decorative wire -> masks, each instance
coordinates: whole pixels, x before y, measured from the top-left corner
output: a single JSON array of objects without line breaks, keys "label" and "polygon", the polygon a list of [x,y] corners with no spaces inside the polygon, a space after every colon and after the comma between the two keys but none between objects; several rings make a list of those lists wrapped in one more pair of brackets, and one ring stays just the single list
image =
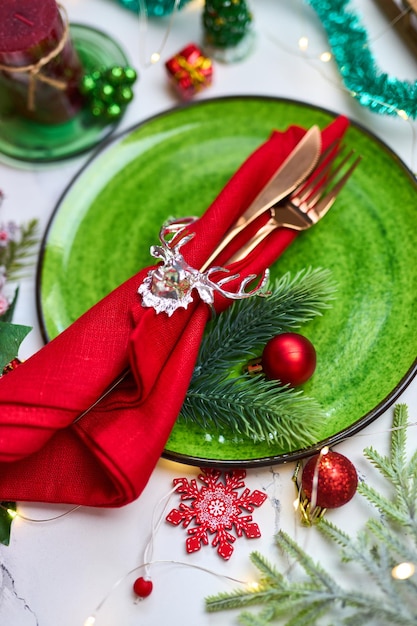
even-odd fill
[{"label": "decorative wire", "polygon": [[17,517],[25,521],[33,523],[42,523],[54,521],[58,519],[62,518],[72,513],[81,507],[81,505],[77,505],[66,511],[62,513],[52,517],[39,519],[32,518],[24,515],[19,512],[13,510],[13,514],[10,513],[11,510],[10,507],[4,506],[4,504],[0,503],[0,508],[8,512],[11,517]]},{"label": "decorative wire", "polygon": [[133,568],[123,576],[117,580],[96,607],[93,613],[88,617],[84,623],[84,626],[91,626],[95,623],[96,617],[98,613],[116,589],[133,574],[139,571],[143,568],[148,568],[151,566],[159,564],[174,564],[201,571],[232,582],[244,585],[250,584],[249,581],[244,581],[215,571],[205,567],[190,563],[168,559],[164,560],[158,560],[147,562]]},{"label": "decorative wire", "polygon": [[143,67],[147,68],[158,63],[160,59],[172,29],[172,26],[175,15],[179,8],[181,0],[173,0],[173,9],[169,19],[168,25],[163,36],[161,43],[158,49],[151,54],[148,61],[146,53],[146,43],[148,27],[148,14],[146,0],[138,0],[140,33],[139,44],[140,61]]}]

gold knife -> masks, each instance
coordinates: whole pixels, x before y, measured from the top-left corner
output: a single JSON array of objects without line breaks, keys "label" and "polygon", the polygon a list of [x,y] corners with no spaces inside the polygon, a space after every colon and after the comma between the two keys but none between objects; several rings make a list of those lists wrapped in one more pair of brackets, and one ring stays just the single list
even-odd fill
[{"label": "gold knife", "polygon": [[321,133],[318,126],[314,124],[306,133],[293,150],[279,167],[266,185],[247,209],[229,230],[218,246],[200,269],[200,271],[204,271],[230,242],[234,237],[263,213],[292,193],[295,188],[305,180],[312,171],[319,160],[321,149]]}]

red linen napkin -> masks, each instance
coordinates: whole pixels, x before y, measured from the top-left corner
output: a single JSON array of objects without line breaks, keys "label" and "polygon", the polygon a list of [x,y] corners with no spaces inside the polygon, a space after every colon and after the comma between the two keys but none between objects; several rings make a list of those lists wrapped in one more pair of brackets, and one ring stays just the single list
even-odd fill
[{"label": "red linen napkin", "polygon": [[[137,498],[145,486],[161,454],[181,408],[192,373],[205,325],[211,314],[209,307],[200,300],[196,290],[189,308],[176,310],[171,317],[142,306],[137,289],[149,272],[147,267],[117,288],[52,341],[16,369],[0,379],[0,500],[22,500],[102,506],[121,506]],[[305,133],[303,129],[294,126],[282,133],[276,132],[248,158],[201,218],[188,229],[196,235],[180,249],[187,263],[199,269],[237,218],[243,212]],[[244,260],[236,264],[243,278],[251,273],[260,274],[275,261],[297,235],[295,231],[280,229],[275,232]],[[339,117],[321,133],[323,149],[345,133],[348,123],[345,117]],[[97,403],[102,394],[127,367],[130,372],[122,382]],[[221,296],[214,301],[219,313],[233,302]],[[95,403],[94,407],[79,420],[74,420]]]}]

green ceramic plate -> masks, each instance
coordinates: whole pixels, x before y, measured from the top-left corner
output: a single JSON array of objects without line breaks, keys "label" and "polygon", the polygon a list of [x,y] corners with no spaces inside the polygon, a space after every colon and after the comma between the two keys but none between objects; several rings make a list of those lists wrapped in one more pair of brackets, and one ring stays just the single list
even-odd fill
[{"label": "green ceramic plate", "polygon": [[[232,432],[223,432],[221,436],[177,423],[166,447],[165,457],[193,464],[257,466],[305,457],[325,444],[332,445],[369,424],[396,399],[416,372],[417,299],[417,236],[416,183],[411,173],[386,146],[364,129],[352,123],[345,142],[363,156],[363,160],[327,217],[311,230],[300,235],[272,269],[273,276],[289,271],[294,273],[308,266],[330,268],[339,287],[334,307],[303,330],[316,347],[319,362],[314,376],[305,386],[305,392],[320,402],[328,413],[317,445],[307,450],[281,449],[267,443],[236,442]],[[89,161],[61,198],[47,231],[38,271],[38,308],[46,339],[54,337],[103,296],[151,261],[149,246],[157,242],[160,225],[168,217],[201,214],[246,157],[267,138],[273,128],[282,130],[291,124],[325,126],[336,117],[333,113],[294,101],[249,96],[207,100],[165,112],[113,139]]]}]

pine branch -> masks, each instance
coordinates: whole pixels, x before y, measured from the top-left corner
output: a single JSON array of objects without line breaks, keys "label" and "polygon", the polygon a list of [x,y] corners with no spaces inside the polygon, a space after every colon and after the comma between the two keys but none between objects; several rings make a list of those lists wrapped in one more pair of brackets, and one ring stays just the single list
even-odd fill
[{"label": "pine branch", "polygon": [[304,395],[301,391],[288,387],[282,387],[261,377],[241,376],[237,378],[219,378],[210,374],[209,378],[203,377],[189,387],[179,420],[197,422],[203,429],[222,431],[225,426],[233,430],[234,435],[250,438],[255,441],[265,441],[271,444],[277,444],[285,450],[295,447],[306,448],[317,440],[319,429],[326,417],[324,410],[315,400]]},{"label": "pine branch", "polygon": [[269,583],[278,585],[282,584],[283,578],[282,574],[266,559],[263,555],[256,551],[254,551],[250,556],[251,561],[257,568],[263,576]]},{"label": "pine branch", "polygon": [[[377,626],[414,626],[417,622],[417,584],[413,578],[406,580],[396,580],[392,575],[392,567],[402,561],[417,563],[417,539],[415,530],[414,507],[410,502],[414,496],[415,480],[416,452],[407,463],[406,443],[407,410],[403,404],[394,408],[394,428],[391,439],[390,457],[383,457],[370,448],[365,452],[371,462],[394,488],[395,496],[393,500],[381,495],[373,488],[361,481],[358,488],[384,517],[380,519],[370,519],[354,539],[324,518],[316,527],[330,541],[341,547],[341,561],[349,567],[361,568],[366,576],[367,592],[362,591],[363,579],[358,578],[358,588],[345,589],[286,534],[281,531],[277,536],[277,544],[281,550],[302,567],[305,573],[294,580],[287,579],[260,555],[252,559],[261,573],[261,585],[259,596],[255,591],[249,595],[245,592],[234,595],[233,608],[240,608],[257,603],[263,607],[258,617],[246,612],[241,615],[241,623],[253,626],[266,625],[277,620],[287,626],[300,626],[307,623],[311,626],[320,623],[323,615],[333,615],[337,610],[337,619],[329,623],[348,626],[361,626],[365,624]],[[221,598],[211,597],[209,610],[218,610],[227,605],[229,595],[223,594]]]},{"label": "pine branch", "polygon": [[[304,623],[315,624],[318,618],[337,604],[340,614],[349,609],[355,611],[355,618],[348,614],[345,619],[339,619],[338,623],[360,624],[369,623],[376,619],[378,626],[392,624],[411,626],[415,623],[415,615],[410,615],[405,607],[390,604],[382,594],[373,596],[357,591],[347,591],[335,583],[331,576],[317,563],[312,560],[286,533],[280,531],[277,536],[277,543],[281,549],[300,564],[308,575],[307,582],[295,583],[283,577],[278,585],[275,578],[273,584],[264,579],[261,590],[249,593],[244,591],[207,598],[206,602],[207,610],[214,611],[226,608],[241,608],[248,605],[268,603],[268,610],[261,614],[269,617],[266,623],[285,615],[290,615],[290,620],[285,622],[285,626],[298,626]],[[310,621],[305,622],[307,614]]]},{"label": "pine branch", "polygon": [[329,306],[335,290],[327,270],[310,268],[299,272],[293,279],[288,272],[272,286],[270,296],[236,302],[224,313],[209,325],[203,338],[197,362],[179,420],[196,423],[204,429],[219,431],[229,428],[238,436],[277,445],[284,450],[306,448],[316,441],[326,414],[317,401],[304,395],[301,390],[280,386],[277,382],[265,380],[262,376],[252,377],[241,374],[242,365],[251,357],[260,353],[267,342],[278,333],[297,328],[323,312]]},{"label": "pine branch", "polygon": [[21,226],[21,235],[18,241],[10,240],[5,247],[1,250],[0,257],[0,264],[5,266],[6,270],[7,280],[12,281],[19,280],[27,275],[24,271],[33,261],[35,253],[35,247],[38,242],[37,230],[38,228],[38,220],[32,219],[25,225]]},{"label": "pine branch", "polygon": [[393,501],[380,495],[373,489],[364,483],[359,486],[358,491],[363,495],[383,514],[393,521],[410,528],[417,540],[416,500],[417,492],[417,482],[415,474],[415,466],[416,460],[412,458],[412,464],[408,465],[406,461],[406,445],[407,407],[403,404],[397,404],[394,410],[393,428],[391,440],[390,457],[383,457],[371,448],[365,449],[364,455],[391,482],[395,489],[395,497]]},{"label": "pine branch", "polygon": [[393,592],[391,581],[391,571],[393,563],[381,563],[381,557],[384,558],[386,553],[381,554],[377,551],[374,543],[370,542],[370,537],[368,533],[364,532],[358,534],[356,542],[348,535],[332,524],[328,520],[323,519],[319,529],[326,537],[337,543],[342,547],[341,558],[345,562],[352,562],[361,564],[364,570],[367,571],[385,595],[391,595],[391,601],[396,604],[397,594]]},{"label": "pine branch", "polygon": [[398,563],[410,560],[410,562],[417,563],[417,548],[410,541],[408,535],[401,535],[397,533],[393,533],[391,527],[386,525],[385,521],[372,518],[368,520],[366,525],[368,529],[381,543],[385,545],[391,554],[394,555],[394,561]]},{"label": "pine branch", "polygon": [[332,594],[337,595],[340,593],[340,588],[327,572],[319,564],[314,562],[312,558],[286,533],[280,531],[276,537],[276,542],[279,548],[291,557],[295,559],[298,564],[302,566],[305,571],[310,577],[313,584],[320,588],[320,587],[325,589]]}]

